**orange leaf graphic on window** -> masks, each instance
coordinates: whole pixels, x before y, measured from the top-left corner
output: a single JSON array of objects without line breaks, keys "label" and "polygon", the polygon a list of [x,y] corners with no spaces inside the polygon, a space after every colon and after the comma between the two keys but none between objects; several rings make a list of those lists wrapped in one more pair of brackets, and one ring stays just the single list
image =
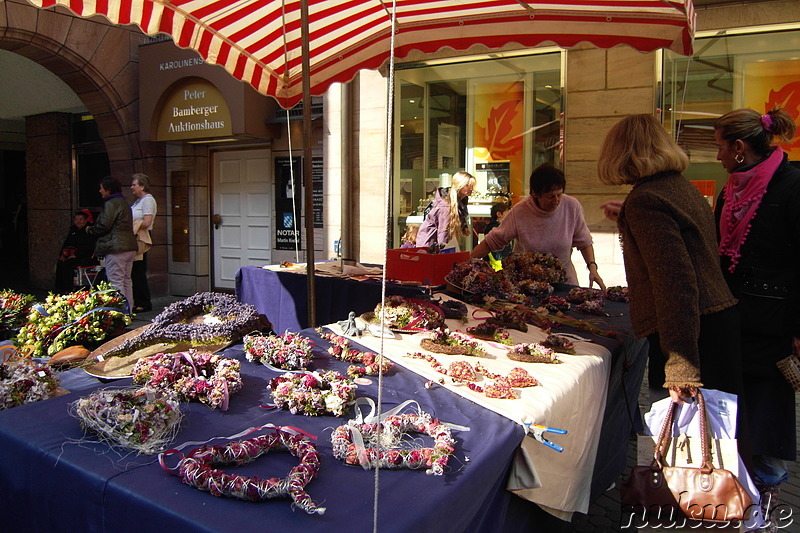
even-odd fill
[{"label": "orange leaf graphic on window", "polygon": [[[765,110],[771,110],[776,107],[783,108],[796,122],[800,114],[800,82],[796,81],[787,84],[776,91],[770,89],[768,100],[765,105]],[[800,147],[800,136],[796,136],[791,143],[781,145],[784,147],[792,147],[790,148]]]},{"label": "orange leaf graphic on window", "polygon": [[483,147],[488,151],[492,159],[499,160],[508,159],[522,149],[523,141],[521,135],[515,138],[513,128],[513,120],[517,114],[516,110],[521,100],[511,100],[491,109],[485,127],[477,123],[475,125],[475,147]]}]

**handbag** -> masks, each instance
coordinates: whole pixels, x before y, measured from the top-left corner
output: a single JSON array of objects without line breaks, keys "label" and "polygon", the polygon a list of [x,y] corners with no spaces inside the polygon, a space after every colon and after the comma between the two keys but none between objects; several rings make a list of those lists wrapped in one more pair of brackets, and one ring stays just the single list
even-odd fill
[{"label": "handbag", "polygon": [[800,392],[800,358],[793,354],[777,362],[776,364],[779,370],[787,381],[793,388],[795,392]]},{"label": "handbag", "polygon": [[711,460],[706,407],[702,392],[698,390],[696,394],[701,434],[702,463],[698,468],[689,467],[665,466],[664,458],[670,439],[678,403],[672,403],[662,424],[651,465],[634,467],[630,475],[622,484],[620,489],[623,506],[636,512],[642,511],[646,514],[671,517],[674,521],[681,516],[692,520],[720,524],[736,520],[744,520],[752,503],[751,499],[734,474],[728,470],[714,467]]}]

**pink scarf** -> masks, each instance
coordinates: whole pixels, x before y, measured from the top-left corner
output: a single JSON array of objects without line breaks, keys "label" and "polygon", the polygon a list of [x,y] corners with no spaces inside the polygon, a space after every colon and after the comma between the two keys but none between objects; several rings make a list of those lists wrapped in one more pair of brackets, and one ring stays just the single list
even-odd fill
[{"label": "pink scarf", "polygon": [[772,154],[766,159],[749,170],[731,173],[724,189],[724,205],[720,222],[720,230],[721,238],[719,248],[720,255],[730,257],[731,261],[729,272],[734,273],[741,255],[740,250],[749,232],[752,220],[755,215],[769,183],[773,175],[783,160],[783,151],[776,147]]}]

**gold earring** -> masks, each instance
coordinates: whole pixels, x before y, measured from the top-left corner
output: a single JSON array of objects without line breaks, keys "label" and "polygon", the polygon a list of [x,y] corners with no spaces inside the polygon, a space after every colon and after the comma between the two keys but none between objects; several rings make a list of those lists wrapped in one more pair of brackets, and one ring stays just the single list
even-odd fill
[{"label": "gold earring", "polygon": [[740,164],[744,162],[744,158],[742,154],[737,154],[735,157],[735,161]]}]

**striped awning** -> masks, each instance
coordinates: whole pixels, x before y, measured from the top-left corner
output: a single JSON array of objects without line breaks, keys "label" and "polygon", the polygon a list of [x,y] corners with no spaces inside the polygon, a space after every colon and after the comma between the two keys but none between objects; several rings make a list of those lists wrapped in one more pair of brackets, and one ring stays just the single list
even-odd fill
[{"label": "striped awning", "polygon": [[[396,0],[395,58],[423,59],[447,48],[459,51],[483,51],[511,47],[530,47],[551,42],[566,49],[584,41],[603,48],[624,44],[641,51],[668,48],[682,54],[691,54],[694,29],[694,13],[691,0],[550,0]],[[302,97],[300,0],[28,0],[38,7],[64,6],[82,17],[100,14],[119,24],[136,24],[147,34],[169,33],[179,46],[196,50],[210,63],[220,64],[235,77],[251,84],[262,93],[273,96],[285,107],[293,107]],[[392,1],[388,0],[308,0],[311,93],[320,96],[333,82],[348,82],[360,69],[379,69],[389,58]]]}]

